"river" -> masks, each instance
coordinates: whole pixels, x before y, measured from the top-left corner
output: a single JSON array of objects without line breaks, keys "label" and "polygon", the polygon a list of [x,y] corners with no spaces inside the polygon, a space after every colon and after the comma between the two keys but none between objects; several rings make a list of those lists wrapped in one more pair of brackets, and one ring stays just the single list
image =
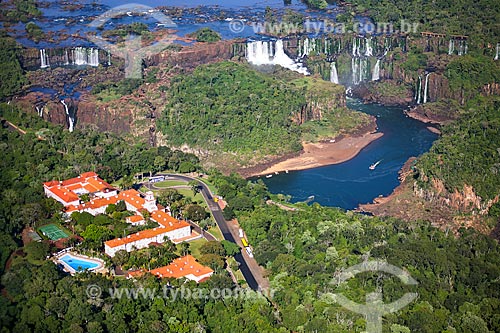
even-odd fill
[{"label": "river", "polygon": [[[262,178],[272,193],[279,193],[291,195],[291,202],[306,201],[310,196],[314,196],[313,202],[317,202],[326,206],[334,206],[350,210],[355,208],[360,204],[371,202],[380,195],[389,195],[399,183],[398,178],[398,172],[409,157],[418,156],[429,150],[437,135],[428,130],[427,125],[406,116],[401,107],[388,107],[372,104],[362,104],[359,100],[348,99],[348,107],[377,117],[378,130],[385,135],[367,146],[354,158],[344,163],[306,170],[289,172],[275,175],[271,178]],[[369,170],[369,166],[377,161],[381,161],[375,170]]]}]

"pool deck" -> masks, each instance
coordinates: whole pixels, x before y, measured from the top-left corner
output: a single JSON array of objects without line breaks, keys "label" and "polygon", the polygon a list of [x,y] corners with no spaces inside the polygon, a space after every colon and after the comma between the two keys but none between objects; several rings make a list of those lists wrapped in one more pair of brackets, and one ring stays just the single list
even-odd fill
[{"label": "pool deck", "polygon": [[76,270],[62,260],[60,258],[66,255],[69,255],[77,259],[79,259],[92,262],[98,265],[97,267],[87,270],[93,272],[106,274],[108,270],[105,268],[105,264],[103,260],[97,258],[89,257],[85,255],[78,254],[74,252],[70,251],[70,249],[65,249],[55,254],[52,259],[56,264],[61,264],[64,268],[64,270],[72,275],[76,274]]}]

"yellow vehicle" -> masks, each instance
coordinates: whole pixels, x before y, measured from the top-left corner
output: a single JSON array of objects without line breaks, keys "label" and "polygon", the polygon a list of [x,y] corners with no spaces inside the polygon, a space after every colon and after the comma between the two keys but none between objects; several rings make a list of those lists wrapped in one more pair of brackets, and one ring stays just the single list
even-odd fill
[{"label": "yellow vehicle", "polygon": [[220,200],[216,197],[213,198],[214,202],[216,202],[216,203]]},{"label": "yellow vehicle", "polygon": [[241,241],[244,247],[248,247],[249,245],[246,239],[245,238],[241,238]]}]

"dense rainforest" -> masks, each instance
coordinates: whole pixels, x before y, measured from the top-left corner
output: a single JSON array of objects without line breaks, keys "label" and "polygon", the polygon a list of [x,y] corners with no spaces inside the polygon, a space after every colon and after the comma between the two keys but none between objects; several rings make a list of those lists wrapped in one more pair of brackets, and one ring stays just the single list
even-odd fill
[{"label": "dense rainforest", "polygon": [[499,9],[497,1],[493,0],[481,0],[477,1],[473,0],[452,1],[442,0],[430,1],[426,0],[408,1],[386,0],[381,1],[377,0],[358,0],[354,1],[350,1],[357,13],[362,13],[366,14],[376,22],[393,22],[398,29],[402,19],[409,22],[420,23],[419,31],[430,31],[439,33],[470,36],[472,41],[476,42],[480,45],[494,47],[497,42],[500,35],[500,26],[498,22]]},{"label": "dense rainforest", "polygon": [[[250,159],[257,160],[265,156],[278,155],[300,151],[302,140],[311,141],[336,136],[353,130],[368,123],[370,119],[365,114],[349,110],[336,101],[332,102],[332,96],[344,96],[343,88],[315,78],[299,78],[295,75],[280,72],[269,74],[256,71],[247,65],[227,61],[198,67],[192,74],[176,76],[168,93],[168,103],[159,122],[160,130],[164,133],[169,144],[178,147],[185,144],[190,147],[229,153],[239,156],[244,162]],[[303,126],[292,120],[301,112],[308,114],[319,113],[321,117],[305,119]]]},{"label": "dense rainforest", "polygon": [[459,119],[449,125],[444,127],[442,137],[436,141],[430,151],[424,155],[417,164],[417,174],[420,186],[429,187],[433,179],[441,179],[449,192],[461,191],[465,185],[472,186],[480,197],[486,200],[493,199],[499,195],[500,181],[499,175],[500,171],[500,100],[498,97],[478,98],[469,102]]}]

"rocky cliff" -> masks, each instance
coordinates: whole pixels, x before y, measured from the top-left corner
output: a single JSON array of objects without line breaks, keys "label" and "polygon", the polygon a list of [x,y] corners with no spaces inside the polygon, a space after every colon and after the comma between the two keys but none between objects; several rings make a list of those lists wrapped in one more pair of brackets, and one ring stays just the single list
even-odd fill
[{"label": "rocky cliff", "polygon": [[192,46],[187,46],[183,47],[179,50],[167,50],[154,55],[145,60],[146,66],[156,66],[163,63],[187,69],[192,69],[202,64],[206,64],[231,59],[234,54],[233,45],[241,41],[226,40],[212,43],[197,43]]}]

